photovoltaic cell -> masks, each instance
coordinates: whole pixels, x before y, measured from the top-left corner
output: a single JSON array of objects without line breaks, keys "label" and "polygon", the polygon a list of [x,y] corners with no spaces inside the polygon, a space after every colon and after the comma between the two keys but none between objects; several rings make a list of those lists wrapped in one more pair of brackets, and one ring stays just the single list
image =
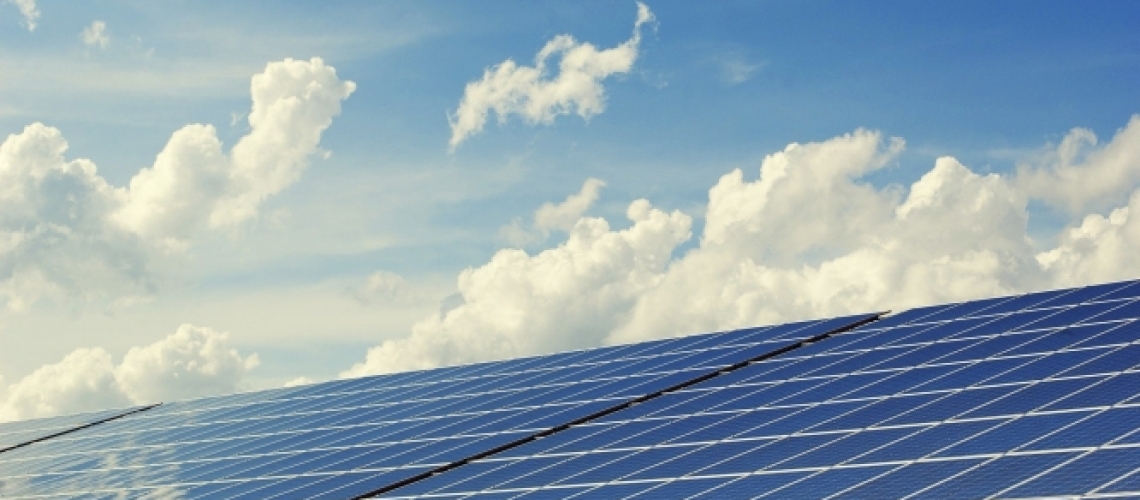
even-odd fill
[{"label": "photovoltaic cell", "polygon": [[551,485],[594,498],[723,498],[770,497],[943,498],[1024,497],[1140,493],[1140,401],[1140,321],[1140,287],[1128,282],[970,302],[908,311],[659,396],[645,402],[573,426],[563,432],[498,453],[383,494],[382,498],[497,498],[514,493],[525,499]]},{"label": "photovoltaic cell", "polygon": [[[459,461],[554,430],[565,425],[848,326],[871,319],[875,315],[860,315],[495,362],[324,383],[309,386],[171,403],[0,454],[0,498],[101,496],[215,498],[350,498],[447,467]],[[596,462],[599,455],[590,454],[576,463],[569,454],[544,462],[528,462],[517,475],[518,494],[594,473],[580,464]],[[6,424],[0,428],[0,434],[15,440],[92,419],[91,415]],[[659,459],[659,451],[636,453],[617,448],[604,464],[636,471]],[[664,432],[646,428],[643,440],[655,442],[678,430],[668,426]],[[597,485],[571,487],[587,494]]]}]

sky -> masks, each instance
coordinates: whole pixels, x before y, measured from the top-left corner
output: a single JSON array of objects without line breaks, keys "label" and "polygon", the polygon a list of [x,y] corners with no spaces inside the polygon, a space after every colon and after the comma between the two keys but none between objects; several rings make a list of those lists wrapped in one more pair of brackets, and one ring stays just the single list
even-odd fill
[{"label": "sky", "polygon": [[0,421],[567,350],[803,319],[929,304],[1140,277],[1140,8],[1135,2],[959,2],[943,5],[902,2],[497,2],[182,2],[2,0],[0,9]]}]

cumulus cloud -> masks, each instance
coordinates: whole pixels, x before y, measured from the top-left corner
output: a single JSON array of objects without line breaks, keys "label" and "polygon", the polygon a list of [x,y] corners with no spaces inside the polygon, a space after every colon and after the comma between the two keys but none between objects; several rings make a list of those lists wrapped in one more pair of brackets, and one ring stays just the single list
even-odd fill
[{"label": "cumulus cloud", "polygon": [[226,155],[212,125],[189,125],[174,133],[152,167],[144,169],[131,179],[126,202],[115,215],[115,221],[136,233],[152,238],[180,241],[199,228],[221,229],[230,228],[256,216],[259,205],[269,196],[277,193],[297,180],[308,164],[309,157],[317,151],[321,135],[341,109],[340,103],[355,90],[355,83],[338,79],[335,69],[316,58],[306,61],[289,59],[268,64],[263,72],[254,76],[251,82],[252,107],[248,119],[250,130]]},{"label": "cumulus cloud", "polygon": [[1054,206],[1066,210],[1071,214],[1080,214],[1088,210],[1104,210],[1120,204],[1127,200],[1135,187],[1140,181],[1140,115],[1134,115],[1125,127],[1117,131],[1115,137],[1103,147],[1097,148],[1098,139],[1091,130],[1076,128],[1069,132],[1055,148],[1049,151],[1040,159],[1020,165],[1015,180],[1025,192]]},{"label": "cumulus cloud", "polygon": [[879,133],[863,130],[820,143],[792,144],[779,153],[768,155],[763,161],[759,180],[752,182],[745,181],[743,171],[737,169],[726,175],[710,190],[705,229],[702,242],[710,246],[732,245],[757,251],[763,260],[785,265],[797,262],[802,255],[828,257],[861,245],[875,225],[890,215],[894,202],[890,193],[885,193],[857,180],[863,175],[886,165],[895,158],[905,145],[903,139],[893,138],[884,145]]},{"label": "cumulus cloud", "polygon": [[[632,37],[615,47],[602,50],[587,42],[579,42],[569,35],[559,35],[548,42],[535,56],[535,66],[522,66],[509,59],[485,71],[482,79],[468,83],[457,110],[449,116],[452,133],[449,144],[452,150],[467,138],[481,131],[490,112],[494,111],[501,123],[510,115],[517,115],[532,124],[550,124],[558,115],[577,114],[585,120],[605,110],[605,92],[601,81],[613,75],[629,73],[638,56],[642,25],[654,21],[653,14],[646,5],[637,2],[638,11]],[[551,76],[548,63],[554,55],[559,57],[558,74]]]},{"label": "cumulus cloud", "polygon": [[37,25],[37,21],[40,16],[40,12],[37,7],[36,0],[6,0],[6,3],[9,3],[17,7],[23,17],[23,23],[29,31],[34,31]]},{"label": "cumulus cloud", "polygon": [[[938,158],[928,172],[909,186],[876,187],[861,179],[893,163],[905,142],[865,129],[816,143],[793,144],[764,158],[755,181],[739,169],[724,175],[710,190],[703,232],[697,245],[676,258],[673,251],[689,238],[690,218],[677,212],[669,216],[641,199],[630,205],[631,229],[613,231],[603,219],[581,217],[565,243],[531,256],[519,250],[502,250],[486,265],[465,271],[458,279],[463,302],[443,315],[421,320],[408,338],[386,342],[370,350],[365,360],[341,375],[352,376],[541,353],[763,324],[958,300],[1140,277],[1140,189],[1140,180],[1127,173],[1140,168],[1140,162],[1123,152],[1135,149],[1135,118],[1108,143],[1098,148],[1089,136],[1082,161],[1020,169],[1015,175],[978,174],[952,157]],[[1030,199],[1066,199],[1026,179],[1046,179],[1063,185],[1065,176],[1097,175],[1123,182],[1124,186],[1106,184],[1090,192],[1131,192],[1129,203],[1104,215],[1091,213],[1062,230],[1053,247],[1040,253],[1028,236]],[[1088,201],[1088,194],[1072,198]]]},{"label": "cumulus cloud", "polygon": [[510,225],[500,228],[500,236],[511,244],[521,247],[544,240],[554,230],[565,232],[569,232],[577,222],[593,205],[599,197],[601,188],[605,186],[605,181],[588,177],[578,193],[569,195],[563,202],[556,204],[548,202],[539,207],[534,214],[531,228],[525,227],[521,219],[515,219]]},{"label": "cumulus cloud", "polygon": [[1114,209],[1106,216],[1098,214],[1087,215],[1080,224],[1065,230],[1061,233],[1060,243],[1056,248],[1038,255],[1038,259],[1042,266],[1057,277],[1058,282],[1075,284],[1107,281],[1140,276],[1140,226],[1140,191],[1134,191],[1127,206]]},{"label": "cumulus cloud", "polygon": [[184,323],[174,333],[150,345],[132,348],[116,366],[110,353],[101,348],[80,348],[70,353],[57,363],[43,366],[0,392],[0,420],[17,420],[131,405],[148,404],[163,401],[230,393],[240,389],[244,374],[258,365],[257,355],[242,356],[228,344],[228,334]]},{"label": "cumulus cloud", "polygon": [[[710,192],[710,208],[702,244],[672,265],[660,284],[640,298],[628,322],[614,327],[609,341],[618,342],[870,310],[906,307],[1010,292],[1044,284],[1026,233],[1026,200],[997,175],[978,176],[952,158],[940,158],[933,169],[912,185],[906,198],[898,201],[893,190],[879,190],[844,179],[843,169],[826,170],[818,185],[807,186],[772,206],[746,210],[756,203],[745,195],[763,185],[771,167],[805,171],[836,161],[837,156],[808,157],[807,163],[774,155],[764,161],[760,180],[741,183],[735,173],[727,175]],[[881,140],[876,133],[864,133],[808,146],[823,149],[856,147],[872,151]],[[720,233],[727,213],[750,224],[734,223],[731,231]],[[832,199],[860,193],[865,206]],[[855,164],[869,167],[882,161],[871,154]],[[789,229],[786,240],[763,222]],[[728,203],[737,210],[713,211],[713,205]],[[843,195],[829,194],[839,186],[854,192]],[[792,210],[802,206],[807,214],[798,217]],[[815,231],[817,223],[829,231]]]},{"label": "cumulus cloud", "polygon": [[115,380],[120,388],[133,402],[142,403],[173,399],[182,399],[234,392],[245,373],[259,365],[258,355],[254,354],[244,357],[228,345],[228,334],[184,323],[173,334],[158,342],[142,347],[133,347],[124,357],[122,363],[115,368]]},{"label": "cumulus cloud", "polygon": [[80,33],[80,37],[84,44],[90,47],[97,47],[104,50],[110,42],[110,37],[106,33],[106,25],[104,21],[98,20],[94,20],[91,25],[87,27]]},{"label": "cumulus cloud", "polygon": [[338,80],[334,69],[315,57],[311,61],[287,60],[268,64],[265,71],[253,77],[251,85],[253,104],[249,117],[250,131],[226,154],[212,125],[189,125],[175,132],[153,164],[133,177],[128,187],[112,187],[99,175],[95,164],[88,159],[65,159],[68,144],[59,130],[36,122],[0,143],[0,298],[12,309],[22,309],[44,298],[116,299],[147,294],[156,286],[149,270],[155,257],[185,248],[194,234],[211,230],[230,230],[255,217],[262,201],[296,181],[317,149],[320,136],[340,110],[340,103],[355,89],[352,82]]},{"label": "cumulus cloud", "polygon": [[0,420],[15,420],[79,412],[92,409],[116,407],[130,405],[129,399],[119,390],[114,377],[114,365],[111,355],[101,348],[83,348],[71,352],[58,363],[43,366],[21,380],[14,383],[4,391],[3,403],[0,407]]},{"label": "cumulus cloud", "polygon": [[676,246],[690,237],[691,218],[678,211],[667,213],[652,207],[645,199],[633,202],[626,213],[632,224],[628,229],[612,230],[603,218],[583,218],[578,221],[563,244],[532,256],[519,249],[501,249],[486,265],[464,271],[457,281],[463,303],[441,314],[416,323],[410,338],[386,342],[368,352],[367,359],[343,374],[352,376],[518,356],[525,354],[600,344],[613,324],[620,322],[643,292],[657,283]]},{"label": "cumulus cloud", "polygon": [[67,144],[58,130],[38,123],[27,126],[20,134],[10,135],[0,146],[0,298],[12,309],[20,310],[44,298],[63,299],[73,295],[89,298],[130,295],[153,287],[147,272],[147,248],[136,235],[112,222],[111,215],[126,200],[123,190],[112,187],[98,175],[94,164],[86,159],[64,160]]}]

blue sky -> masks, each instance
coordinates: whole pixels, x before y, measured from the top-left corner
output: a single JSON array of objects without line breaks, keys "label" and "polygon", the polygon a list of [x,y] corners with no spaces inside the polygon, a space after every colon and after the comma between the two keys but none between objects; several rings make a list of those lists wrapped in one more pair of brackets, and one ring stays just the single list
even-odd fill
[{"label": "blue sky", "polygon": [[[1129,135],[1113,139],[1140,110],[1140,8],[1131,2],[958,2],[951,4],[816,2],[654,2],[630,67],[597,80],[604,90],[604,108],[587,118],[564,113],[545,124],[493,113],[483,129],[449,152],[450,124],[469,85],[508,59],[529,67],[544,44],[564,33],[603,50],[629,41],[639,7],[633,2],[341,2],[331,6],[309,2],[119,2],[47,3],[22,1],[37,11],[34,30],[13,0],[0,5],[0,130],[7,137],[36,122],[57,129],[69,146],[65,159],[89,158],[108,185],[125,189],[184,125],[212,124],[226,151],[250,132],[250,79],[281,60],[320,58],[341,82],[353,82],[298,177],[258,201],[256,215],[224,230],[188,229],[177,251],[150,246],[114,247],[110,270],[137,256],[145,278],[98,274],[62,275],[49,283],[55,291],[15,308],[19,270],[42,266],[13,250],[3,260],[9,307],[0,314],[0,390],[7,384],[9,407],[42,366],[70,370],[60,359],[80,348],[101,348],[116,367],[132,347],[157,345],[186,323],[210,330],[197,340],[227,331],[224,346],[245,364],[227,388],[273,387],[298,376],[316,380],[343,375],[371,347],[410,338],[415,325],[463,303],[496,309],[494,300],[462,285],[464,270],[492,270],[504,249],[521,246],[529,258],[568,247],[573,229],[536,224],[536,210],[546,202],[555,207],[592,177],[605,183],[573,217],[602,218],[610,235],[639,224],[625,217],[631,201],[645,199],[662,212],[688,216],[692,236],[669,245],[654,283],[666,281],[705,248],[710,189],[737,168],[746,183],[756,183],[764,159],[793,143],[825,143],[861,128],[876,131],[881,158],[840,176],[839,190],[819,193],[829,206],[851,186],[866,186],[886,205],[901,205],[941,157],[951,156],[975,175],[997,174],[1019,214],[1012,223],[1022,253],[996,256],[999,262],[1022,262],[1065,247],[1064,232],[1128,204],[1138,170]],[[585,346],[648,335],[629,319],[652,314],[654,290],[635,287],[612,321],[577,326],[598,330],[586,336],[564,331],[531,343],[509,332],[464,337],[445,322],[419,328],[445,351],[477,338],[501,339],[510,347],[467,358],[422,353],[425,366]],[[946,282],[942,293],[909,292],[917,300],[957,300],[987,294],[1136,276],[1128,261],[1098,273],[1001,267],[980,288]],[[811,236],[811,244],[730,257],[769,270],[819,266],[868,247],[855,236]],[[778,314],[776,305],[722,321],[677,319],[676,325],[709,328],[830,313],[874,304],[843,301],[825,293],[820,305]],[[1104,177],[1122,188],[1066,195],[1065,169]],[[1072,161],[1059,160],[1062,143],[1079,127],[1099,138]],[[799,212],[770,209],[746,227],[780,226],[766,217]],[[798,227],[831,227],[818,218],[845,212],[823,212],[796,221]],[[590,309],[548,297],[540,302],[559,311]],[[65,387],[60,393],[100,403],[115,402]],[[532,236],[525,242],[505,237],[512,223]],[[906,231],[872,238],[913,244]],[[890,136],[905,138],[905,150],[887,152]],[[78,239],[69,247],[84,259],[94,254]],[[101,21],[103,41],[82,34]],[[726,284],[712,295],[729,302],[732,288]],[[526,260],[527,281],[544,274]],[[972,235],[983,250],[993,235]],[[1017,164],[1047,177],[1016,174]],[[356,374],[388,369],[367,363]],[[21,221],[23,231],[44,221]],[[930,263],[958,257],[931,255]],[[894,304],[898,297],[869,294]]]}]

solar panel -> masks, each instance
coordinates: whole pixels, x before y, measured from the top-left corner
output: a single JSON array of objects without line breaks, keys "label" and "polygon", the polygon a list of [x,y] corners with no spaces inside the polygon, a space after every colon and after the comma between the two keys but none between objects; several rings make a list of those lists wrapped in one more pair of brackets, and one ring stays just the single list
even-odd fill
[{"label": "solar panel", "polygon": [[543,436],[558,436],[571,424],[580,423],[760,359],[764,359],[876,318],[868,314],[495,362],[325,383],[316,385],[165,404],[0,454],[0,496],[7,498],[149,496],[201,498],[351,498],[455,468],[467,460]]},{"label": "solar panel", "polygon": [[1140,288],[1137,281],[915,309],[732,370],[485,457],[377,496],[385,498],[790,498],[807,497],[902,498],[1055,497],[1069,495],[1140,495]]},{"label": "solar panel", "polygon": [[148,407],[133,407],[124,409],[114,409],[30,420],[0,423],[0,453],[65,434],[150,408]]}]

